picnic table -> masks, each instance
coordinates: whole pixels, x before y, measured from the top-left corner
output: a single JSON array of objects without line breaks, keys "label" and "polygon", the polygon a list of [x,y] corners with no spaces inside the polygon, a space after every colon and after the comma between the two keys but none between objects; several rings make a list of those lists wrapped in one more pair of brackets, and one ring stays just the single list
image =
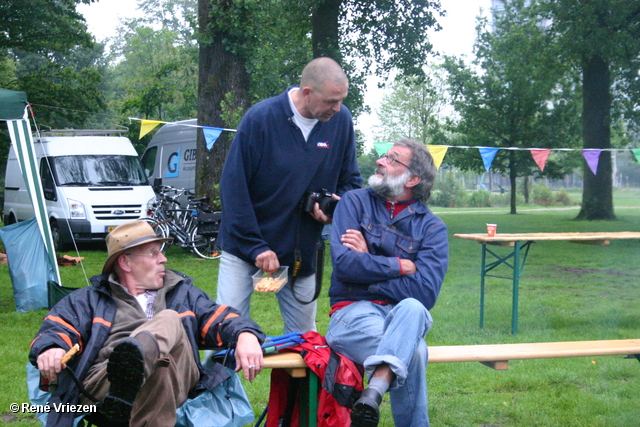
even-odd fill
[{"label": "picnic table", "polygon": [[[518,330],[518,307],[519,281],[525,266],[530,247],[534,242],[543,241],[566,241],[575,243],[604,246],[609,244],[611,240],[634,239],[640,240],[640,232],[559,232],[555,233],[497,233],[490,238],[486,233],[472,234],[453,234],[457,238],[476,241],[482,245],[481,260],[480,303],[480,318],[479,327],[483,328],[484,322],[485,276],[503,278],[512,280],[512,318],[511,333],[515,335]],[[511,276],[502,276],[487,274],[502,263],[513,271]],[[488,246],[509,247],[513,249],[505,255],[501,255],[492,250]],[[494,258],[494,262],[487,262],[487,254]]]}]

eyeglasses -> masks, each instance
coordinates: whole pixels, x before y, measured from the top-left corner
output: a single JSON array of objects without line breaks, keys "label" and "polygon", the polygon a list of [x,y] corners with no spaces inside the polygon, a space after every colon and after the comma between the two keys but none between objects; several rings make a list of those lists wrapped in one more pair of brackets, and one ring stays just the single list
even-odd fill
[{"label": "eyeglasses", "polygon": [[125,255],[132,256],[148,256],[152,258],[156,259],[161,255],[165,256],[164,255],[165,252],[161,250],[153,249],[148,252],[134,253],[125,253]]},{"label": "eyeglasses", "polygon": [[393,157],[388,154],[384,154],[380,156],[380,159],[385,159],[387,163],[388,164],[392,164],[395,162],[406,167],[407,169],[411,169],[409,166],[395,158],[396,157]]}]

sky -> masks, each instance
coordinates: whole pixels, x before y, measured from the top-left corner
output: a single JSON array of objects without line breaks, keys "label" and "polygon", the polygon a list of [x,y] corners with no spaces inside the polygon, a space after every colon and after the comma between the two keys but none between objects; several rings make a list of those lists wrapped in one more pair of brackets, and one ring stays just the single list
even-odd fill
[{"label": "sky", "polygon": [[[428,31],[429,38],[434,46],[434,50],[445,54],[458,56],[462,55],[471,56],[475,35],[476,18],[483,9],[485,17],[491,6],[491,0],[440,0],[442,8],[447,12],[445,17],[437,17],[442,28],[440,32]],[[120,19],[140,17],[142,13],[136,9],[138,2],[129,0],[100,0],[87,6],[83,4],[78,5],[78,11],[84,15],[90,32],[100,41],[115,34],[115,30]],[[383,92],[377,88],[377,82],[375,78],[370,78],[365,96],[365,103],[375,110],[380,102]],[[357,126],[364,133],[368,144],[372,144],[372,137],[371,130],[376,121],[376,114],[360,115]]]}]

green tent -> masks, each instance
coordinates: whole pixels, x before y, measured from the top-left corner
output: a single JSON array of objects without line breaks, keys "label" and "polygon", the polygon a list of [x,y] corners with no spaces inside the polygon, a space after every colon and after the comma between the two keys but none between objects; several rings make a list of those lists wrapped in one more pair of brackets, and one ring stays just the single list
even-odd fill
[{"label": "green tent", "polygon": [[0,120],[19,120],[23,118],[26,106],[28,105],[27,97],[25,92],[14,91],[0,88]]}]

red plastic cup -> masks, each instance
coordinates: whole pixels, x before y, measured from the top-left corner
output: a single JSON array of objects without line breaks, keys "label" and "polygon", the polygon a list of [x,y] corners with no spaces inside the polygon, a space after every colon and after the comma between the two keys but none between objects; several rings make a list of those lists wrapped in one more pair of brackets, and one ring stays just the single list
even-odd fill
[{"label": "red plastic cup", "polygon": [[488,237],[494,237],[496,233],[497,228],[497,224],[486,224],[487,228],[487,233]]}]

